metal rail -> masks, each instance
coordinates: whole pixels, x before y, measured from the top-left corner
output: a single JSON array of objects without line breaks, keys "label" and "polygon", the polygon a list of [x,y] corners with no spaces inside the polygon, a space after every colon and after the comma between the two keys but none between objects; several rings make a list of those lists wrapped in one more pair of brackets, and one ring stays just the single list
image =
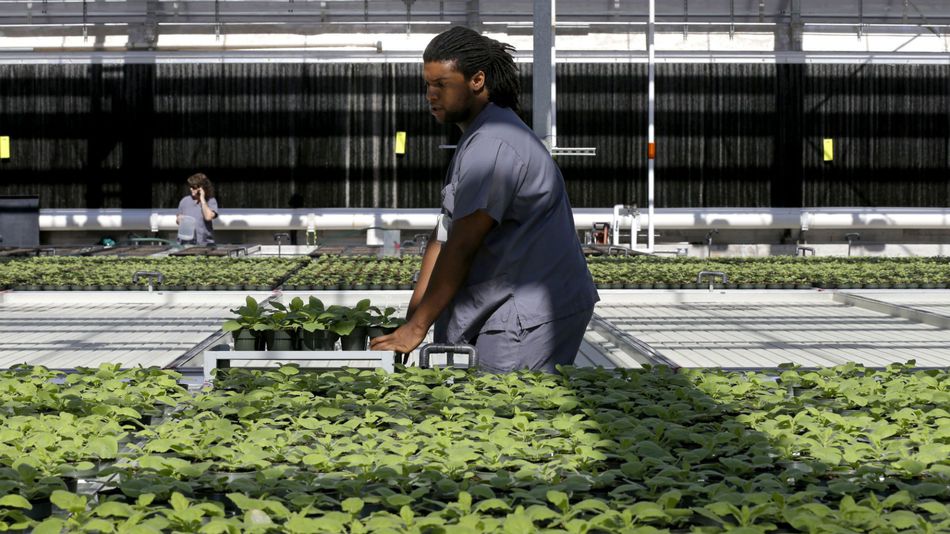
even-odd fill
[{"label": "metal rail", "polygon": [[665,357],[648,344],[624,332],[596,313],[594,313],[590,322],[590,326],[593,330],[613,343],[622,351],[628,354],[636,361],[642,365],[665,366],[675,370],[681,367]]}]

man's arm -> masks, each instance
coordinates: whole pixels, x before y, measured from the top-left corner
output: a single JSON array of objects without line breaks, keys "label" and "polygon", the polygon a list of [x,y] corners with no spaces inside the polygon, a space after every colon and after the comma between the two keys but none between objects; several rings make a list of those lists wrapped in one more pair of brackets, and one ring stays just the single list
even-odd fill
[{"label": "man's arm", "polygon": [[[424,339],[429,329],[439,315],[449,303],[466,280],[472,263],[485,237],[495,224],[494,220],[482,210],[475,212],[452,223],[452,230],[447,240],[435,254],[435,261],[422,296],[407,323],[390,335],[374,338],[371,346],[372,350],[390,350],[407,353],[415,349]],[[420,286],[423,281],[420,275]]]},{"label": "man's arm", "polygon": [[428,286],[433,269],[440,252],[442,243],[437,240],[437,227],[430,234],[425,253],[423,256],[419,276],[409,303],[406,318],[411,318],[422,299]]}]

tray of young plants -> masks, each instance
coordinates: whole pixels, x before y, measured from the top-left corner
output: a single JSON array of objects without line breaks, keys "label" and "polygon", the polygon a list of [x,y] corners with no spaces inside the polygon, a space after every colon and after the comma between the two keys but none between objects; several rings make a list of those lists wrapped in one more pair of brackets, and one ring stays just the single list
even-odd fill
[{"label": "tray of young plants", "polygon": [[154,368],[121,370],[118,365],[104,364],[97,369],[80,368],[69,374],[40,367],[17,366],[0,372],[0,503],[0,529],[27,529],[34,519],[41,519],[52,512],[50,497],[58,490],[78,491],[81,486],[87,489],[110,468],[138,431],[158,421],[166,412],[186,401],[189,395],[178,383],[179,374]]},{"label": "tray of young plants", "polygon": [[[349,369],[308,373],[291,364],[272,370],[219,369],[214,388],[183,398],[162,420],[144,426],[104,423],[75,432],[75,419],[57,427],[37,410],[36,434],[19,420],[5,417],[2,444],[21,460],[8,460],[6,495],[0,498],[0,525],[39,532],[86,531],[111,532],[624,532],[950,532],[950,372],[914,370],[912,362],[876,371],[852,364],[814,371],[787,367],[774,374],[693,370],[675,373],[665,368],[617,370],[563,368],[558,376],[524,372],[501,375],[482,374],[474,370],[401,368],[395,373]],[[47,492],[51,516],[42,520],[25,516],[42,502],[24,491],[42,471],[58,479],[57,466],[104,457],[117,458],[98,474],[104,482],[96,490],[58,488]],[[89,441],[124,433],[124,447],[89,446]],[[52,442],[68,452],[68,458],[49,458],[45,451]]]},{"label": "tray of young plants", "polygon": [[287,305],[273,300],[263,304],[248,295],[245,305],[231,311],[236,315],[222,324],[222,331],[231,333],[235,351],[295,351],[333,351],[338,342],[342,350],[367,351],[368,340],[392,332],[406,321],[396,315],[396,309],[392,307],[380,308],[372,305],[369,299],[363,299],[352,307],[340,305],[325,306],[321,300],[313,296],[307,298],[293,297]]},{"label": "tray of young plants", "polygon": [[422,267],[419,257],[334,256],[323,255],[296,273],[283,284],[284,290],[382,290],[411,289],[413,276]]},{"label": "tray of young plants", "polygon": [[758,258],[663,258],[639,256],[631,258],[619,257],[596,257],[588,259],[589,267],[597,287],[603,289],[688,289],[709,287],[704,284],[696,285],[696,276],[701,271],[721,271],[728,275],[727,289],[798,289],[815,287],[826,288],[899,288],[946,288],[950,282],[950,257],[900,258],[847,258],[778,256]]},{"label": "tray of young plants", "polygon": [[156,287],[162,290],[269,290],[310,260],[295,258],[237,259],[210,257],[118,258],[92,257],[40,257],[0,262],[0,287],[22,290],[145,290],[149,281],[142,277],[137,284],[132,284],[133,274],[139,271],[157,271],[163,274],[164,282]]},{"label": "tray of young plants", "polygon": [[[590,271],[598,287],[602,289],[705,289],[705,284],[696,285],[697,274],[701,271],[722,271],[728,275],[728,285],[717,281],[717,286],[732,289],[872,288],[925,289],[946,288],[950,282],[950,257],[910,258],[846,258],[781,256],[758,258],[667,258],[639,256],[635,257],[588,257]],[[339,290],[410,289],[413,274],[421,268],[420,257],[380,258],[369,256],[337,256],[325,255],[302,269],[286,281],[283,287],[289,290]]]}]

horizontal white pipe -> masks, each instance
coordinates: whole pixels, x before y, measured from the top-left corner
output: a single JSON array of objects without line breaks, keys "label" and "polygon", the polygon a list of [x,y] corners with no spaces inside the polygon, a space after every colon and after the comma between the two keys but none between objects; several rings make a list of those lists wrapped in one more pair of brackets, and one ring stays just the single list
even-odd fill
[{"label": "horizontal white pipe", "polygon": [[[222,209],[214,223],[215,230],[306,230],[312,228],[319,230],[361,230],[373,227],[399,229],[430,229],[435,226],[438,209],[367,209],[334,208],[330,209]],[[177,230],[176,209],[107,209],[97,210],[75,209],[41,209],[39,217],[40,231],[123,230]]]},{"label": "horizontal white pipe", "polygon": [[[782,208],[667,208],[656,210],[654,227],[658,229],[802,229],[950,229],[950,208],[820,208],[806,209]],[[362,230],[372,227],[409,230],[428,230],[435,226],[438,209],[377,209],[329,208],[325,209],[222,209],[213,227],[218,230]],[[116,209],[91,210],[81,209],[41,209],[39,217],[40,231],[121,230],[125,231],[176,230],[176,210]],[[574,212],[575,227],[579,229],[590,229],[595,222],[610,222],[613,217],[613,208],[576,208]],[[650,223],[645,209],[640,218],[640,224],[644,227]]]}]

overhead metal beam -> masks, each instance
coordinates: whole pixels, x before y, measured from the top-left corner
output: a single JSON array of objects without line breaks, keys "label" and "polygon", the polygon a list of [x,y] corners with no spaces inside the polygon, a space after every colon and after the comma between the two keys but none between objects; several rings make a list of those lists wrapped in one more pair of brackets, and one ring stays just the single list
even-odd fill
[{"label": "overhead metal beam", "polygon": [[[242,22],[293,23],[302,21],[332,23],[342,22],[389,23],[405,21],[407,4],[402,0],[304,1],[274,0],[220,1],[208,0],[130,0],[122,2],[87,1],[87,23],[138,23],[152,11],[161,25],[168,22],[213,24],[216,4],[222,24]],[[798,9],[803,24],[950,24],[950,4],[943,2],[921,8],[918,2],[904,2],[902,11],[893,9],[883,0],[853,0],[810,5],[808,10]],[[414,0],[411,6],[413,22],[450,20],[476,28],[483,23],[529,23],[533,17],[533,0]],[[763,2],[738,3],[731,0],[727,4],[698,0],[688,3],[664,2],[664,9],[656,13],[656,23],[682,23],[687,22],[733,24],[789,23],[792,14],[780,10],[766,11]],[[54,2],[0,1],[0,25],[27,24],[81,24],[83,2],[79,0],[58,0]],[[639,2],[562,2],[558,16],[560,22],[581,23],[645,22]]]}]

